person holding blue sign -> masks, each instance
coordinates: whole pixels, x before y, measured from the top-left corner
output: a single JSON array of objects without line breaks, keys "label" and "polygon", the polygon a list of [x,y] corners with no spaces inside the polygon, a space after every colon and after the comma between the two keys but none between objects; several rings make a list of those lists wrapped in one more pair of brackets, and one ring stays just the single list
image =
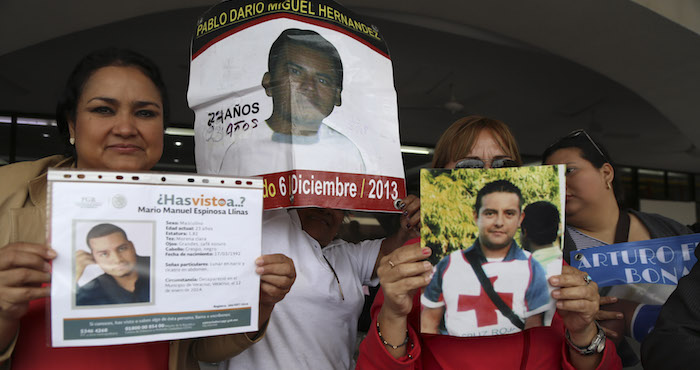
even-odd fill
[{"label": "person holding blue sign", "polygon": [[[689,234],[690,230],[677,222],[663,216],[621,208],[622,191],[621,186],[615,175],[615,166],[607,151],[587,133],[580,129],[570,133],[547,148],[542,155],[542,164],[563,164],[567,165],[566,178],[566,226],[564,246],[564,259],[571,264],[569,252],[598,246]],[[658,313],[658,306],[646,305],[613,297],[601,297],[602,310],[598,313],[597,318],[606,329],[608,335],[619,342],[618,350],[625,366],[633,365],[639,361],[637,356],[623,339],[624,335],[632,336],[633,332],[647,334],[654,324]],[[634,320],[643,316],[644,320]]]}]

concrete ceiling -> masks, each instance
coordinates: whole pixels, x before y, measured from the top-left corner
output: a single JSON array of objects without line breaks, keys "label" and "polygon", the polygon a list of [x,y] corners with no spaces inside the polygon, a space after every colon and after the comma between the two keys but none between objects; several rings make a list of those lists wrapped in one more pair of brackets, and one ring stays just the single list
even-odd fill
[{"label": "concrete ceiling", "polygon": [[[627,0],[576,1],[572,0],[494,0],[486,1],[348,0],[343,4],[374,21],[383,33],[391,51],[400,110],[401,139],[404,144],[433,146],[442,131],[455,119],[466,114],[480,114],[500,119],[511,126],[524,154],[537,157],[548,144],[579,126],[599,137],[619,164],[700,173],[700,127],[696,122],[700,114],[700,35],[649,8]],[[52,114],[57,93],[76,60],[94,48],[116,45],[133,48],[153,58],[161,66],[169,87],[173,110],[171,120],[177,126],[190,127],[193,116],[185,104],[190,33],[198,16],[210,5],[210,1],[159,0],[143,1],[37,1],[5,0],[0,3],[0,111]],[[441,107],[452,95],[466,108],[455,115]]]}]

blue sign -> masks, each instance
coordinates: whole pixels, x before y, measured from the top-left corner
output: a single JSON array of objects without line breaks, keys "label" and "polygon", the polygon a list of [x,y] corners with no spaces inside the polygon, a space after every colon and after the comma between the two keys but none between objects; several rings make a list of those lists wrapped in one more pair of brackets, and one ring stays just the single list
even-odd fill
[{"label": "blue sign", "polygon": [[644,241],[623,243],[589,248],[571,252],[571,265],[576,268],[589,274],[599,287],[627,284],[646,283],[658,284],[677,285],[679,279],[689,273],[692,267],[697,261],[694,252],[700,240],[700,234],[692,234],[673,237],[654,239]]}]

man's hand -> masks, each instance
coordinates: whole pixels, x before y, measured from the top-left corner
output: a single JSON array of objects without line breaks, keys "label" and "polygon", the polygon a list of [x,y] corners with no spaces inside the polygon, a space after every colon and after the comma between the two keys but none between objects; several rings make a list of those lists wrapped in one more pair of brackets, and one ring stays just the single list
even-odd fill
[{"label": "man's hand", "polygon": [[77,250],[75,254],[75,282],[77,283],[83,274],[86,267],[91,264],[96,264],[92,254],[87,252],[83,250]]},{"label": "man's hand", "polygon": [[260,303],[261,307],[266,306],[272,307],[277,303],[283,299],[290,290],[295,280],[296,276],[295,266],[292,260],[283,254],[273,254],[261,256],[255,261],[257,266],[256,272],[261,275],[261,279],[260,292],[261,290]]},{"label": "man's hand", "polygon": [[[296,272],[293,260],[282,254],[271,254],[259,257],[255,260],[256,266],[256,271],[260,276],[261,281],[260,286],[260,294],[259,325],[261,326],[269,320],[275,304],[282,300],[290,290],[296,278]],[[259,332],[247,333],[251,341],[258,337]]]}]

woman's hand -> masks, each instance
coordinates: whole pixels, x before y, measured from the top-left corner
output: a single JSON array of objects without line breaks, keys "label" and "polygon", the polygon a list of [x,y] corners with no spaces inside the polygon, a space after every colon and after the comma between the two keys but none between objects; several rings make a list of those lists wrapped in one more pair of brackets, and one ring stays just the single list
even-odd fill
[{"label": "woman's hand", "polygon": [[[385,299],[377,318],[377,322],[381,331],[383,339],[389,343],[397,346],[406,340],[407,316],[412,309],[413,297],[420,288],[427,286],[430,281],[432,268],[431,264],[425,260],[431,253],[430,248],[421,248],[419,242],[401,247],[380,259],[377,271]],[[406,354],[406,346],[400,346],[396,349],[386,346],[387,351],[396,359]]]},{"label": "woman's hand", "polygon": [[57,256],[55,251],[46,246],[37,244],[21,243],[12,243],[0,248],[0,319],[6,322],[17,321],[25,315],[30,301],[50,296],[50,287],[41,287],[45,283],[49,283],[51,279],[49,262]]},{"label": "woman's hand", "polygon": [[603,328],[609,338],[617,345],[621,342],[625,335],[632,336],[631,319],[640,303],[628,300],[610,296],[600,297],[600,309],[595,318]]},{"label": "woman's hand", "polygon": [[552,297],[557,300],[556,306],[566,328],[569,332],[571,340],[576,345],[584,347],[590,344],[598,331],[594,321],[600,305],[600,298],[597,284],[594,282],[587,283],[585,277],[587,274],[570,266],[562,266],[562,275],[554,276],[549,278],[549,283],[556,288],[552,293]]},{"label": "woman's hand", "polygon": [[401,247],[410,239],[420,236],[420,198],[413,195],[409,195],[404,199],[399,201],[396,205],[402,212],[399,228],[397,232],[382,241],[381,247],[373,269],[372,278],[378,277],[378,270],[382,259]]},{"label": "woman's hand", "polygon": [[423,260],[430,256],[431,252],[430,248],[421,248],[419,242],[401,247],[390,254],[381,259],[377,273],[384,293],[385,299],[382,309],[385,315],[389,315],[393,317],[405,317],[411,311],[413,296],[417,290],[428,285],[431,276],[432,266],[429,262]]},{"label": "woman's hand", "polygon": [[403,233],[402,238],[403,242],[416,237],[420,236],[420,199],[414,195],[409,195],[399,203],[399,207],[402,211],[402,215],[400,219],[400,233]]}]

